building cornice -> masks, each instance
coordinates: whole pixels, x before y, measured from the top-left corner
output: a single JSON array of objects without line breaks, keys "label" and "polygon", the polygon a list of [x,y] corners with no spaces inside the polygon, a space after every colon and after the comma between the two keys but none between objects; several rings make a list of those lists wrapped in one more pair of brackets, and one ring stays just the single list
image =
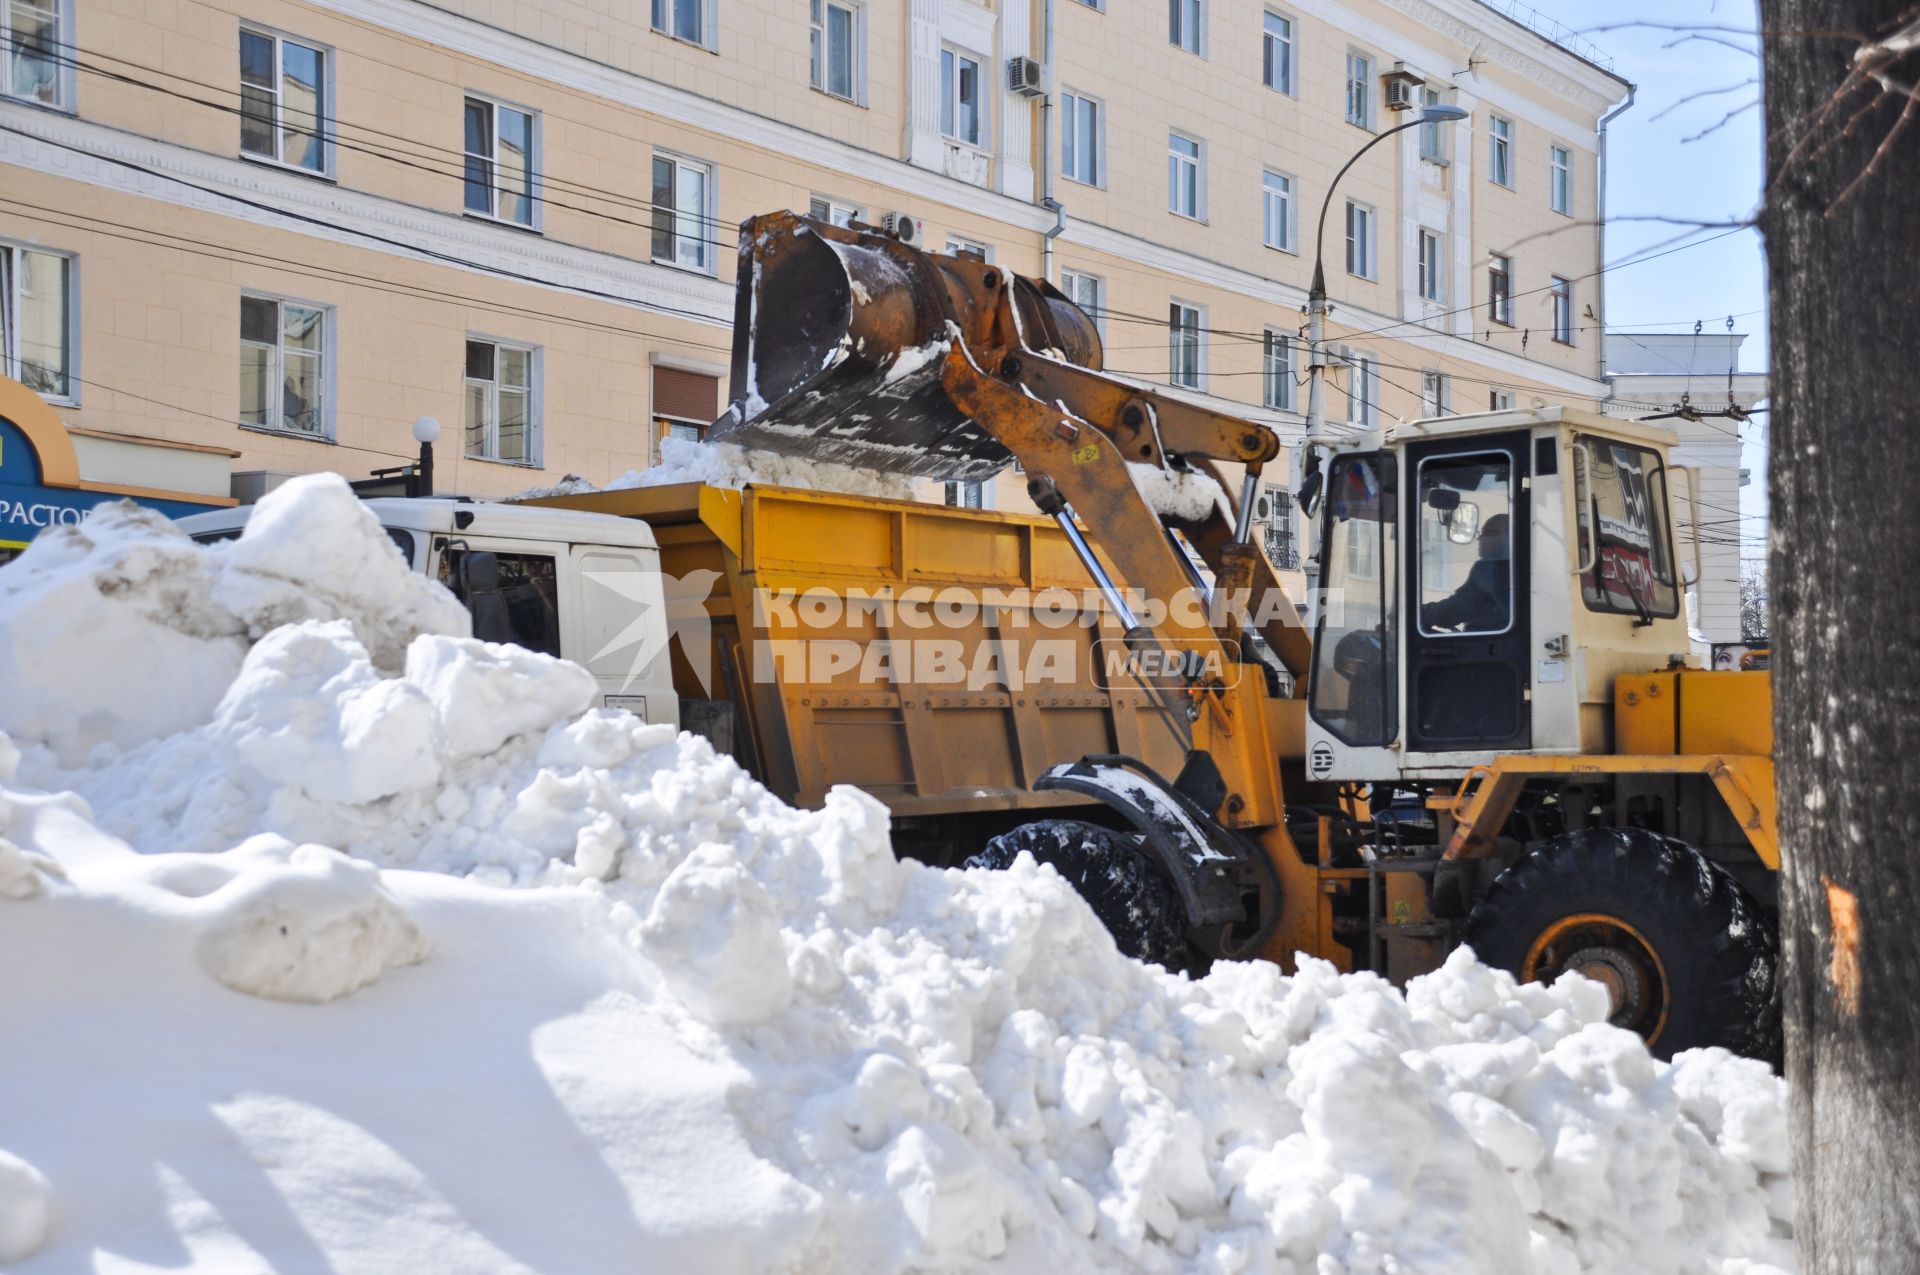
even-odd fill
[{"label": "building cornice", "polygon": [[1598,116],[1626,97],[1628,82],[1586,60],[1477,0],[1378,0],[1519,75],[1574,102]]}]

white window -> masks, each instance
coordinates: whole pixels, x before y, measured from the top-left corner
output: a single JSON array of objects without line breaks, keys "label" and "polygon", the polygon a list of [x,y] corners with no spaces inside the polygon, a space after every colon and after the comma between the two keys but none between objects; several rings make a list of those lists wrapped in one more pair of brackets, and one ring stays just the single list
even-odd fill
[{"label": "white window", "polygon": [[325,438],[331,434],[331,409],[328,392],[328,311],[326,307],[266,296],[243,294],[240,304],[240,424]]},{"label": "white window", "polygon": [[1293,514],[1293,495],[1280,485],[1263,485],[1259,500],[1264,503],[1264,511],[1256,505],[1256,514],[1264,512],[1264,546],[1271,564],[1278,570],[1298,570],[1300,566],[1298,539],[1295,533]]},{"label": "white window", "polygon": [[1296,251],[1294,183],[1292,177],[1266,169],[1263,173],[1263,243],[1270,248],[1291,252]]},{"label": "white window", "polygon": [[1431,302],[1442,302],[1445,296],[1444,273],[1444,246],[1442,238],[1437,232],[1422,228],[1418,235],[1418,286],[1421,297]]},{"label": "white window", "polygon": [[980,509],[984,507],[984,483],[977,481],[967,482],[949,481],[944,484],[944,504],[950,507],[973,509]]},{"label": "white window", "polygon": [[327,172],[330,93],[327,53],[323,49],[272,34],[243,28],[239,33],[241,150],[247,155],[315,172]]},{"label": "white window", "polygon": [[467,212],[531,227],[535,220],[536,124],[534,115],[490,100],[469,95],[465,100],[464,117],[465,149],[464,205]]},{"label": "white window", "polygon": [[471,458],[517,463],[533,463],[537,453],[535,442],[537,423],[534,412],[536,351],[529,347],[471,338],[466,341],[466,362],[464,387],[465,455]]},{"label": "white window", "polygon": [[710,272],[715,264],[712,203],[712,166],[671,155],[655,154],[653,158],[653,195],[652,258],[657,262]]},{"label": "white window", "polygon": [[1572,215],[1572,180],[1571,157],[1568,149],[1554,145],[1550,150],[1550,201],[1553,211]]},{"label": "white window", "polygon": [[992,247],[988,244],[951,234],[946,237],[945,250],[947,255],[972,257],[981,261],[990,261],[992,257]]},{"label": "white window", "polygon": [[821,196],[812,196],[809,205],[809,215],[818,220],[825,221],[835,225],[845,227],[862,218],[862,212],[858,206],[847,204]]},{"label": "white window", "polygon": [[1513,260],[1509,257],[1496,254],[1490,257],[1489,272],[1489,320],[1506,326],[1513,326]]},{"label": "white window", "polygon": [[1295,25],[1292,18],[1269,11],[1263,15],[1263,82],[1267,87],[1291,96],[1296,94],[1296,81],[1297,71],[1295,41]]},{"label": "white window", "polygon": [[1490,116],[1488,121],[1489,141],[1489,178],[1499,185],[1511,188],[1514,184],[1512,122],[1504,117]]},{"label": "white window", "polygon": [[[1439,120],[1423,120],[1420,129],[1420,153],[1422,158],[1433,162],[1444,163],[1448,159],[1446,122]],[[1431,86],[1423,88],[1422,95],[1423,104],[1428,107],[1442,104],[1442,94],[1440,90]]]},{"label": "white window", "polygon": [[941,130],[946,137],[974,146],[982,146],[987,131],[986,100],[982,78],[982,62],[977,56],[950,48],[941,52]]},{"label": "white window", "polygon": [[1346,204],[1346,266],[1348,274],[1367,279],[1375,279],[1375,211],[1369,207],[1349,200]]},{"label": "white window", "polygon": [[1101,110],[1099,101],[1069,91],[1062,94],[1062,175],[1070,179],[1096,186],[1102,183],[1104,138],[1101,126]]},{"label": "white window", "polygon": [[1494,388],[1489,391],[1489,409],[1496,411],[1512,410],[1515,405],[1515,394],[1510,390]]},{"label": "white window", "polygon": [[1203,217],[1204,195],[1202,180],[1202,142],[1176,133],[1169,134],[1169,210],[1179,215],[1197,219]]},{"label": "white window", "polygon": [[1191,53],[1199,54],[1203,52],[1204,0],[1170,0],[1170,40],[1173,45]]},{"label": "white window", "polygon": [[1170,384],[1196,389],[1201,387],[1204,370],[1203,312],[1201,308],[1177,302],[1170,303]]},{"label": "white window", "polygon": [[1263,334],[1262,371],[1263,404],[1270,408],[1292,410],[1295,404],[1294,356],[1292,339],[1287,335],[1268,328]]},{"label": "white window", "polygon": [[1104,282],[1100,277],[1085,272],[1063,271],[1061,277],[1061,290],[1072,302],[1092,318],[1097,330],[1105,337]]},{"label": "white window", "polygon": [[1373,78],[1371,57],[1358,52],[1349,51],[1346,58],[1346,92],[1345,117],[1347,122],[1369,130],[1373,126]]},{"label": "white window", "polygon": [[0,372],[47,398],[72,401],[78,397],[74,388],[72,353],[76,330],[73,305],[74,285],[73,259],[66,255],[0,244]]},{"label": "white window", "polygon": [[810,0],[810,50],[812,87],[850,101],[858,101],[862,95],[864,32],[861,28],[862,8],[830,0]]},{"label": "white window", "polygon": [[673,37],[706,47],[711,47],[709,29],[712,24],[707,9],[708,0],[652,0],[652,28]]},{"label": "white window", "polygon": [[1433,417],[1451,414],[1451,377],[1438,371],[1428,370],[1422,372],[1422,416]]},{"label": "white window", "polygon": [[68,106],[68,74],[63,64],[72,60],[64,31],[70,0],[7,0],[0,4],[0,95],[20,98],[50,106]]},{"label": "white window", "polygon": [[1574,340],[1573,305],[1573,286],[1570,280],[1554,275],[1551,279],[1550,293],[1552,316],[1553,340],[1570,346]]},{"label": "white window", "polygon": [[1369,426],[1374,422],[1377,390],[1377,371],[1374,359],[1353,355],[1348,349],[1340,348],[1333,351],[1333,363],[1344,366],[1346,371],[1347,423],[1356,426]]}]

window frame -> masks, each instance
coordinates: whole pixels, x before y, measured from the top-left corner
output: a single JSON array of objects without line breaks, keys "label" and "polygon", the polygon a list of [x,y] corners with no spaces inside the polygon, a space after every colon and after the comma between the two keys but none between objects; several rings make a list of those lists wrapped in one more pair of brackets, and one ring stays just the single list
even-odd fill
[{"label": "window frame", "polygon": [[[1105,302],[1106,294],[1106,279],[1088,271],[1063,268],[1061,272],[1061,291],[1077,306],[1088,313],[1103,341],[1106,334]],[[1090,285],[1093,296],[1094,309],[1089,313],[1085,304],[1077,294],[1073,280]]]},{"label": "window frame", "polygon": [[[1515,269],[1512,257],[1492,252],[1489,256],[1488,275],[1488,317],[1489,322],[1512,328],[1514,324],[1513,300]],[[1504,281],[1504,288],[1496,286],[1495,280]]]},{"label": "window frame", "polygon": [[[1449,132],[1446,121],[1434,120],[1423,120],[1418,131],[1420,141],[1419,150],[1421,159],[1442,166],[1450,164]],[[1423,107],[1443,104],[1448,93],[1430,84],[1422,85],[1421,94]]]},{"label": "window frame", "polygon": [[1574,343],[1574,304],[1573,281],[1560,276],[1550,276],[1549,297],[1552,310],[1552,341],[1571,347]]},{"label": "window frame", "polygon": [[[851,221],[864,221],[864,211],[861,205],[848,203],[821,194],[809,194],[809,216],[846,228]],[[818,209],[825,207],[826,214],[823,218]]]},{"label": "window frame", "polygon": [[1572,217],[1574,196],[1571,148],[1553,143],[1549,147],[1549,203],[1551,211]]},{"label": "window frame", "polygon": [[[237,27],[236,52],[249,34],[272,43],[273,114],[269,125],[275,152],[269,156],[245,148],[245,77],[241,70],[239,121],[241,125],[239,155],[244,160],[335,181],[336,135],[334,118],[336,62],[333,47],[259,23],[242,20]],[[320,163],[317,168],[294,162],[283,157],[284,87],[284,46],[287,42],[311,51],[320,59],[321,103],[314,131],[320,146]],[[0,7],[10,8],[10,0],[0,0]]]},{"label": "window frame", "polygon": [[[1264,247],[1298,256],[1298,216],[1297,181],[1292,175],[1276,169],[1262,167],[1262,239]],[[1281,241],[1276,243],[1269,233],[1275,223],[1270,211],[1277,197],[1283,203],[1279,224]],[[1278,179],[1286,188],[1276,196],[1271,179]]]},{"label": "window frame", "polygon": [[1261,379],[1262,405],[1273,410],[1297,411],[1295,344],[1292,334],[1269,326],[1264,329],[1261,356]]},{"label": "window frame", "polygon": [[[463,359],[462,434],[462,455],[464,459],[529,468],[541,468],[543,445],[541,390],[542,349],[537,345],[469,332],[464,340],[467,347],[479,344],[490,346],[494,353],[492,378],[482,381],[466,372]],[[499,354],[503,348],[527,355],[526,414],[526,455],[524,459],[505,458],[499,454],[499,432],[501,423],[499,397],[502,386]],[[490,386],[488,431],[491,450],[476,453],[470,448],[465,417],[466,391],[477,383]]]},{"label": "window frame", "polygon": [[1445,241],[1442,234],[1422,225],[1417,231],[1417,286],[1421,300],[1444,305],[1446,298]]},{"label": "window frame", "polygon": [[[1290,14],[1267,6],[1262,12],[1262,80],[1264,87],[1288,97],[1298,99],[1298,44],[1299,22]],[[1285,33],[1277,35],[1270,24],[1276,21],[1285,24]],[[1276,63],[1273,53],[1276,44],[1283,50],[1281,59]],[[1275,83],[1275,65],[1280,67],[1279,78],[1285,83]]]},{"label": "window frame", "polygon": [[[14,82],[14,58],[10,55],[0,59],[0,99],[23,103],[71,115],[77,113],[76,96],[77,73],[70,56],[62,56],[59,50],[75,48],[74,11],[77,0],[51,0],[54,20],[53,27],[57,48],[52,51],[54,98],[49,101],[20,92]],[[0,5],[0,47],[18,50],[14,43],[14,17],[12,0]]]},{"label": "window frame", "polygon": [[1374,130],[1374,89],[1373,82],[1375,59],[1371,53],[1350,46],[1346,53],[1345,95],[1344,112],[1346,122],[1370,132]]},{"label": "window frame", "polygon": [[[866,78],[867,24],[866,5],[858,0],[809,0],[810,88],[836,100],[862,106],[867,104]],[[846,10],[849,15],[848,51],[848,92],[843,94],[830,87],[830,9]]]},{"label": "window frame", "polygon": [[1507,411],[1514,410],[1516,403],[1516,396],[1513,390],[1495,386],[1489,388],[1489,411]]},{"label": "window frame", "polygon": [[[1096,188],[1104,188],[1106,177],[1104,100],[1071,89],[1061,89],[1061,176],[1065,179]],[[1092,138],[1088,160],[1093,170],[1090,176],[1069,167],[1069,158],[1076,158],[1084,148],[1078,146],[1080,122],[1077,118],[1074,103],[1089,108],[1092,121]],[[1074,130],[1073,138],[1069,140],[1069,129]]]},{"label": "window frame", "polygon": [[945,241],[945,253],[950,256],[969,255],[977,255],[982,262],[991,263],[994,255],[994,245],[949,231]]},{"label": "window frame", "polygon": [[[272,423],[237,422],[239,428],[284,437],[332,443],[337,439],[336,394],[337,306],[249,288],[242,288],[237,336],[239,349],[260,343],[247,341],[244,335],[244,302],[248,299],[271,302],[276,308],[275,342],[269,367],[268,385],[273,394]],[[321,315],[318,385],[320,398],[318,430],[310,431],[286,425],[284,421],[284,398],[286,343],[285,308],[288,304],[317,312]]]},{"label": "window frame", "polygon": [[[465,90],[462,107],[462,213],[467,217],[536,232],[541,230],[543,205],[540,160],[542,145],[541,115],[538,111],[481,92]],[[526,159],[526,192],[528,217],[525,221],[499,213],[503,189],[497,178],[502,168],[499,117],[503,109],[527,118],[529,144]],[[466,113],[475,104],[486,107],[492,156],[484,156],[466,149],[465,125]],[[489,165],[487,187],[488,211],[475,210],[467,204],[467,189],[472,180],[466,164],[477,158]]]},{"label": "window frame", "polygon": [[[1638,616],[1638,608],[1610,605],[1611,592],[1605,586],[1604,562],[1593,517],[1598,479],[1596,447],[1624,448],[1637,453],[1647,485],[1641,499],[1663,535],[1657,545],[1655,536],[1649,532],[1649,571],[1655,584],[1672,592],[1672,606],[1657,608],[1649,604],[1660,598],[1645,599],[1647,613],[1658,619],[1673,619],[1682,612],[1687,591],[1676,554],[1677,536],[1667,465],[1657,450],[1603,435],[1581,433],[1571,440],[1576,457],[1573,468],[1576,562],[1585,561],[1589,550],[1593,556],[1593,568],[1577,575],[1582,603],[1592,613]],[[1655,568],[1663,561],[1669,577],[1663,579]],[[1599,602],[1594,601],[1595,592],[1602,596]]]},{"label": "window frame", "polygon": [[49,405],[80,407],[79,350],[80,335],[79,306],[80,298],[78,253],[13,239],[0,239],[0,281],[6,289],[0,297],[0,374],[26,384],[20,363],[20,339],[19,309],[21,280],[19,253],[31,253],[61,260],[63,369],[65,389],[59,393],[33,392]]},{"label": "window frame", "polygon": [[[1177,298],[1169,298],[1169,385],[1204,392],[1206,381],[1206,306],[1183,301]],[[1182,371],[1180,366],[1181,344],[1187,326],[1180,311],[1192,316],[1192,340],[1193,364],[1190,370],[1191,380],[1180,379]]]},{"label": "window frame", "polygon": [[[946,43],[941,46],[940,65],[940,133],[945,140],[984,153],[988,152],[992,132],[990,79],[991,59],[957,44]],[[975,122],[978,136],[970,138],[958,132],[961,116],[963,78],[960,65],[963,61],[973,64],[976,96]]]},{"label": "window frame", "polygon": [[[654,242],[660,232],[657,223],[650,228],[649,259],[655,264],[712,276],[718,273],[718,244],[711,237],[717,224],[717,186],[718,164],[657,146],[651,151],[650,178],[656,165],[663,161],[673,164],[673,206],[665,209],[672,216],[673,255],[666,257],[660,255]],[[678,209],[681,170],[697,170],[705,177],[704,195],[700,221],[692,240],[698,247],[702,259],[691,264],[681,259],[680,245],[683,239],[678,222],[683,215]],[[651,197],[651,190],[657,183],[650,181],[650,209],[656,217],[663,207]]]},{"label": "window frame", "polygon": [[[652,0],[650,7],[650,30],[673,40],[717,54],[717,0]],[[675,22],[681,4],[688,5],[697,16],[700,28],[696,35],[691,37],[678,33]]]},{"label": "window frame", "polygon": [[[1204,59],[1207,55],[1206,33],[1208,21],[1208,0],[1169,0],[1169,41],[1171,46]],[[1193,13],[1193,31],[1183,32],[1182,27],[1185,11],[1190,5]],[[1191,44],[1180,37],[1184,34],[1191,36]]]},{"label": "window frame", "polygon": [[[1167,149],[1168,161],[1168,210],[1170,214],[1204,223],[1206,219],[1206,149],[1204,141],[1175,129],[1170,129]],[[1190,165],[1193,173],[1193,204],[1190,212],[1178,206],[1177,174],[1180,167]],[[1190,144],[1194,149],[1193,155],[1189,156],[1177,151],[1175,145],[1176,140]]]},{"label": "window frame", "polygon": [[1371,428],[1377,417],[1377,367],[1374,359],[1365,355],[1355,355],[1349,347],[1339,346],[1332,351],[1334,361],[1347,369],[1347,384],[1346,388],[1347,408],[1345,423],[1363,428]]},{"label": "window frame", "polygon": [[[1375,282],[1378,278],[1378,211],[1374,206],[1349,198],[1346,202],[1346,268],[1349,276]],[[1356,234],[1359,227],[1364,227],[1364,234]],[[1363,269],[1355,269],[1356,261]]]},{"label": "window frame", "polygon": [[1514,154],[1514,123],[1511,118],[1491,113],[1488,118],[1489,154],[1489,179],[1495,184],[1507,189],[1515,189]]},{"label": "window frame", "polygon": [[1435,369],[1422,369],[1422,416],[1433,417],[1452,415],[1451,398],[1451,375]]}]

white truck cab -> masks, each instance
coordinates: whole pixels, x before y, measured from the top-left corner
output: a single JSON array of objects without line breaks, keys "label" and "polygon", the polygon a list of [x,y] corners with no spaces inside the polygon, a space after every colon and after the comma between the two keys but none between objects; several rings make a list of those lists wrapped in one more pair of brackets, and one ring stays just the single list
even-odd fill
[{"label": "white truck cab", "polygon": [[[679,725],[678,701],[671,679],[668,646],[670,631],[657,546],[651,527],[642,521],[562,509],[438,498],[378,498],[365,501],[413,568],[449,587],[474,616],[474,636],[489,641],[511,643],[574,661],[595,674],[604,706],[626,709],[648,721]],[[252,512],[249,505],[185,517],[178,525],[198,542],[209,543],[239,536]]]}]

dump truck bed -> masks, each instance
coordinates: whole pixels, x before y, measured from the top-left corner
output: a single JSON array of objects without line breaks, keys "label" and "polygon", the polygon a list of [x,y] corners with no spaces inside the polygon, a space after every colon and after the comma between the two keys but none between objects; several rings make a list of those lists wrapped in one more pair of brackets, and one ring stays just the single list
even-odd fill
[{"label": "dump truck bed", "polygon": [[741,759],[774,793],[798,805],[817,806],[833,784],[853,784],[882,799],[898,817],[1020,814],[1081,803],[1071,793],[1031,791],[1031,781],[1060,759],[1115,752],[1136,756],[1170,774],[1178,770],[1183,751],[1142,687],[1107,658],[1124,651],[1117,626],[1101,613],[1092,581],[1055,523],[1031,516],[769,487],[738,490],[683,484],[547,498],[534,502],[645,520],[659,543],[675,634],[671,657],[683,723]]}]

